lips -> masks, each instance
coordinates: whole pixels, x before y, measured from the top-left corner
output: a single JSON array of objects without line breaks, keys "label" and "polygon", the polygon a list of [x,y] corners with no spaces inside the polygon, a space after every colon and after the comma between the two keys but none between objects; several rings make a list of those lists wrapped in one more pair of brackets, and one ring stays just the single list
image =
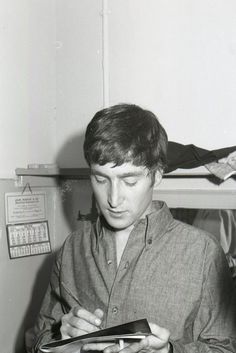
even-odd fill
[{"label": "lips", "polygon": [[108,212],[112,215],[117,216],[117,217],[122,215],[127,211],[118,211],[110,210],[109,208]]}]

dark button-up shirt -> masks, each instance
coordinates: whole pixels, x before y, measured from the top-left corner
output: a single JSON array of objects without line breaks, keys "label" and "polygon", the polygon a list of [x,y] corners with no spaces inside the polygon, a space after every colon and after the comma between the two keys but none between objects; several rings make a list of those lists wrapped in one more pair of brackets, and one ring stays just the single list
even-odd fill
[{"label": "dark button-up shirt", "polygon": [[185,353],[236,352],[236,319],[235,296],[231,277],[226,259],[221,248],[213,236],[198,229],[175,220],[164,203],[156,203],[156,210],[137,223],[131,233],[125,248],[118,267],[116,261],[116,247],[114,235],[110,230],[104,228],[99,218],[95,225],[85,221],[80,223],[77,231],[68,237],[59,253],[54,266],[51,279],[36,326],[36,331],[41,343],[52,339],[52,330],[56,323],[60,323],[61,317],[73,307],[78,305],[92,312],[97,308],[101,308],[104,312],[103,328],[109,327],[142,318],[147,318],[149,322],[153,322],[169,330],[174,352]]}]

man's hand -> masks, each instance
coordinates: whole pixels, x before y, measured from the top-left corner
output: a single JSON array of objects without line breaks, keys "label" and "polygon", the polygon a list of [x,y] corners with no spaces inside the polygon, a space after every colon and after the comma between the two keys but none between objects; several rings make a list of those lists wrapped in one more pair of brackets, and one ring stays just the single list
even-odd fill
[{"label": "man's hand", "polygon": [[64,315],[61,320],[61,326],[60,330],[62,339],[65,339],[78,336],[97,331],[101,329],[101,324],[104,313],[101,309],[96,309],[93,314],[83,308],[79,307],[73,307],[69,313]]},{"label": "man's hand", "polygon": [[93,343],[95,344],[90,343],[83,346],[83,350],[101,350],[105,353],[116,353],[120,352],[125,353],[137,353],[141,351],[149,353],[155,352],[162,353],[168,353],[170,348],[169,340],[170,332],[166,329],[159,326],[155,324],[150,323],[150,329],[151,327],[152,334],[143,339],[139,342],[132,343],[127,345],[121,350],[118,344],[114,345],[110,345],[101,343]]}]

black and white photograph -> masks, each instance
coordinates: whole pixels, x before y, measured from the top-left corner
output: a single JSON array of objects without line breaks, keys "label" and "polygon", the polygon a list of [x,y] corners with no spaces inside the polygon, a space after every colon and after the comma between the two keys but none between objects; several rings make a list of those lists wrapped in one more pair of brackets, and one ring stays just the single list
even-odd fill
[{"label": "black and white photograph", "polygon": [[0,193],[0,337],[1,353],[236,353],[236,0],[0,0]]}]

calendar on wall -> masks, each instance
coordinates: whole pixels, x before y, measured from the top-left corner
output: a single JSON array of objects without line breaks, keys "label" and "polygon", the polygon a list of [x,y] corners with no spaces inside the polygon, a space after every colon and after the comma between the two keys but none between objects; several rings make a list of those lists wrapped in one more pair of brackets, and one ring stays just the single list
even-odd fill
[{"label": "calendar on wall", "polygon": [[5,193],[5,200],[6,225],[8,241],[9,255],[11,259],[42,254],[51,252],[51,246],[49,232],[48,222],[46,218],[46,195],[44,192],[38,193],[33,193],[31,192],[26,194],[16,193]]},{"label": "calendar on wall", "polygon": [[36,255],[50,252],[51,250],[48,227],[48,221],[42,221],[44,222],[39,222],[23,224],[19,224],[7,225],[7,230],[9,250],[10,258],[22,257],[25,256]]}]

